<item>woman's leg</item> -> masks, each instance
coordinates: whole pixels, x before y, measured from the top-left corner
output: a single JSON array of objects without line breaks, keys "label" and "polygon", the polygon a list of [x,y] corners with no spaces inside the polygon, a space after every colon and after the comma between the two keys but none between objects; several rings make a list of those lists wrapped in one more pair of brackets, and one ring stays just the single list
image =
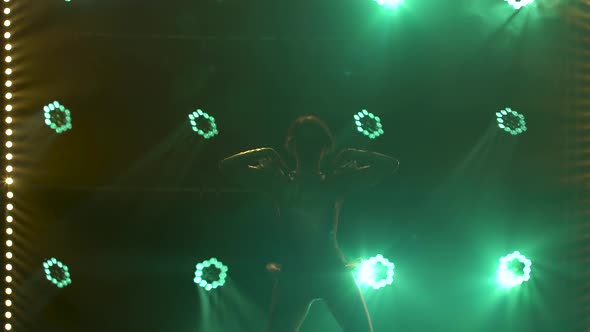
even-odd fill
[{"label": "woman's leg", "polygon": [[323,297],[327,306],[344,332],[373,332],[372,324],[369,313],[360,290],[354,278],[353,273],[346,271],[336,273],[325,279],[323,283]]},{"label": "woman's leg", "polygon": [[268,328],[268,332],[297,332],[301,326],[307,314],[311,301],[308,295],[308,290],[302,288],[306,286],[300,283],[292,282],[283,276],[275,278],[272,295],[269,317]]}]

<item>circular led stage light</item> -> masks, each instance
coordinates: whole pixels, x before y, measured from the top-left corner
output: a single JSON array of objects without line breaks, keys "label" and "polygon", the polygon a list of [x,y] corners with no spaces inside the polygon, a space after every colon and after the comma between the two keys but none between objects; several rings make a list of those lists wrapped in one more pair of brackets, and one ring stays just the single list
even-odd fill
[{"label": "circular led stage light", "polygon": [[208,291],[222,286],[225,284],[225,280],[227,276],[228,267],[226,266],[215,258],[212,258],[197,264],[196,267],[194,282],[196,284]]},{"label": "circular led stage light", "polygon": [[500,263],[498,270],[497,278],[500,285],[505,288],[511,288],[517,286],[530,279],[531,268],[532,262],[518,251],[516,251],[506,256],[500,258]]},{"label": "circular led stage light", "polygon": [[54,100],[54,102],[44,106],[43,111],[44,109],[45,122],[47,125],[58,133],[64,132],[72,128],[70,111],[58,102]]},{"label": "circular led stage light", "polygon": [[366,285],[374,289],[378,289],[390,284],[393,282],[394,271],[395,265],[380,254],[361,262],[357,268],[356,277],[359,283]]},{"label": "circular led stage light", "polygon": [[207,114],[200,109],[188,115],[189,119],[192,129],[205,139],[209,139],[214,136],[218,134],[217,126],[214,117]]},{"label": "circular led stage light", "polygon": [[354,115],[355,124],[356,124],[358,132],[359,132],[371,139],[374,139],[384,134],[384,131],[379,117],[369,112],[366,109],[361,111]]},{"label": "circular led stage light", "polygon": [[512,135],[517,135],[523,133],[527,130],[526,123],[524,116],[515,111],[511,110],[509,107],[496,113],[498,125],[498,127],[511,134]]},{"label": "circular led stage light", "polygon": [[504,0],[509,3],[508,4],[512,6],[516,9],[519,9],[534,2],[534,0]]},{"label": "circular led stage light", "polygon": [[68,267],[53,257],[44,262],[43,265],[47,279],[54,284],[59,288],[62,288],[72,283]]},{"label": "circular led stage light", "polygon": [[388,7],[396,7],[403,3],[403,0],[374,0],[374,1],[381,6]]}]

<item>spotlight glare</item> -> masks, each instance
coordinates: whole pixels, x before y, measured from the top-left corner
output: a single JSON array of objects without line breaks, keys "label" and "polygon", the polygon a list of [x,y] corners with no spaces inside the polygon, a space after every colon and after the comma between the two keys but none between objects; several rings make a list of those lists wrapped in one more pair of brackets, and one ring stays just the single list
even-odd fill
[{"label": "spotlight glare", "polygon": [[5,110],[8,112],[12,111],[12,105],[8,104],[7,106],[6,104]]},{"label": "spotlight glare", "polygon": [[11,37],[11,33],[9,32],[5,32],[4,34],[4,38],[7,39],[9,39]]},{"label": "spotlight glare", "polygon": [[384,130],[379,117],[369,112],[365,109],[364,109],[353,116],[357,131],[370,138],[370,139],[374,139],[384,134]]},{"label": "spotlight glare", "polygon": [[517,251],[514,252],[501,258],[497,274],[497,280],[501,287],[506,288],[511,288],[519,285],[529,280],[531,271],[532,261]]},{"label": "spotlight glare", "polygon": [[6,206],[7,210],[13,210],[13,208],[14,208],[12,204],[7,204]]},{"label": "spotlight glare", "polygon": [[11,22],[10,20],[5,20],[4,23],[5,28],[6,27],[10,26]]},{"label": "spotlight glare", "polygon": [[7,75],[11,75],[12,73],[12,69],[11,68],[7,68],[5,71],[6,76]]},{"label": "spotlight glare", "polygon": [[11,148],[13,145],[14,144],[10,141],[7,141],[5,144],[5,145],[7,148]]},{"label": "spotlight glare", "polygon": [[12,57],[10,56],[6,56],[5,58],[5,62],[8,63],[10,63],[12,61]]},{"label": "spotlight glare", "polygon": [[6,221],[9,223],[13,222],[13,217],[9,215],[9,216],[6,217]]},{"label": "spotlight glare", "polygon": [[55,101],[43,107],[45,122],[45,124],[59,134],[64,132],[72,128],[71,117],[71,112],[62,105],[57,101]]},{"label": "spotlight glare", "polygon": [[7,136],[11,136],[13,132],[12,131],[11,129],[7,129],[5,132],[5,133]]},{"label": "spotlight glare", "polygon": [[10,117],[6,117],[5,122],[9,124],[12,123],[12,118]]},{"label": "spotlight glare", "polygon": [[527,130],[525,118],[523,115],[515,111],[510,108],[506,108],[496,113],[496,118],[499,128],[512,135],[517,135],[523,133]]},{"label": "spotlight glare", "polygon": [[6,264],[5,268],[7,271],[11,271],[12,269],[12,265],[10,264]]},{"label": "spotlight glare", "polygon": [[[11,172],[13,171],[13,167],[11,165],[7,165],[9,166],[6,166],[6,171],[10,173]],[[9,197],[12,197],[12,193],[11,192],[7,193],[11,196]]]},{"label": "spotlight glare", "polygon": [[4,10],[4,14],[9,14],[10,12],[10,8],[5,8]]},{"label": "spotlight glare", "polygon": [[12,49],[12,45],[10,44],[6,44],[5,46],[5,50],[10,51]]},{"label": "spotlight glare", "polygon": [[509,5],[513,6],[517,10],[530,4],[534,2],[534,0],[505,0]]},{"label": "spotlight glare", "polygon": [[195,276],[193,282],[207,291],[223,286],[225,284],[228,270],[229,268],[215,258],[211,258],[200,263],[196,264]]},{"label": "spotlight glare", "polygon": [[12,247],[13,245],[13,244],[12,240],[8,240],[7,239],[6,244],[8,247]]},{"label": "spotlight glare", "polygon": [[214,117],[204,112],[201,109],[197,109],[197,111],[193,112],[188,115],[190,124],[193,131],[198,132],[196,133],[206,139],[209,139],[215,136],[219,133],[218,131],[216,122]]},{"label": "spotlight glare", "polygon": [[6,178],[5,182],[10,185],[14,183],[14,181],[11,177],[7,177],[9,178]]},{"label": "spotlight glare", "polygon": [[5,301],[5,306],[7,307],[11,307],[12,305],[12,301],[8,299]]},{"label": "spotlight glare", "polygon": [[7,227],[6,232],[8,235],[12,235],[13,233],[13,229],[12,228],[8,228]]},{"label": "spotlight glare", "polygon": [[386,286],[393,282],[394,271],[395,267],[394,263],[385,258],[380,254],[363,261],[356,269],[356,276],[358,283],[371,287],[376,290]]},{"label": "spotlight glare", "polygon": [[11,99],[13,97],[12,93],[8,92],[10,93],[6,93],[5,96],[6,99]]},{"label": "spotlight glare", "polygon": [[55,285],[59,288],[65,287],[72,283],[71,277],[69,272],[69,268],[66,265],[54,258],[52,258],[47,260],[42,264],[46,275],[46,279]]},{"label": "spotlight glare", "polygon": [[7,155],[5,156],[7,160],[12,160],[13,159],[13,155],[11,153],[7,153],[9,154],[5,154]]},{"label": "spotlight glare", "polygon": [[403,0],[374,0],[375,2],[381,6],[391,8],[400,6],[403,2]]}]

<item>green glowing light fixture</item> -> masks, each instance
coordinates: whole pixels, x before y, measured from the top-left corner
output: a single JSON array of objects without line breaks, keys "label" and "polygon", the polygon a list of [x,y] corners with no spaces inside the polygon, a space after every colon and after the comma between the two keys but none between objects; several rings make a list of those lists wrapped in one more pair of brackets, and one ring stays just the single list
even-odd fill
[{"label": "green glowing light fixture", "polygon": [[508,4],[512,6],[516,9],[519,9],[528,5],[534,2],[534,0],[504,0],[509,3]]},{"label": "green glowing light fixture", "polygon": [[530,279],[531,268],[532,262],[518,251],[514,251],[514,252],[499,259],[501,260],[498,268],[497,279],[501,287],[506,288],[511,288],[517,286]]},{"label": "green glowing light fixture", "polygon": [[365,109],[354,115],[354,119],[357,129],[357,131],[370,138],[370,139],[374,139],[384,134],[384,131],[379,117],[371,113]]},{"label": "green glowing light fixture", "polygon": [[356,269],[356,278],[359,283],[373,288],[374,289],[379,289],[388,285],[393,282],[394,271],[395,265],[380,254],[365,260],[363,260]]},{"label": "green glowing light fixture", "polygon": [[57,101],[53,102],[43,107],[44,112],[45,122],[49,127],[58,133],[62,133],[72,128],[71,119],[71,115],[70,110],[67,109]]},{"label": "green glowing light fixture", "polygon": [[403,3],[403,0],[372,0],[381,6],[386,7],[397,7]]},{"label": "green glowing light fixture", "polygon": [[511,134],[512,135],[517,135],[523,133],[527,130],[526,123],[524,115],[518,113],[509,108],[496,112],[498,127]]},{"label": "green glowing light fixture", "polygon": [[205,289],[207,291],[223,286],[225,284],[225,280],[227,276],[228,267],[214,257],[209,259],[197,264],[195,274],[194,283]]},{"label": "green glowing light fixture", "polygon": [[47,259],[43,264],[44,269],[47,281],[48,280],[59,288],[63,288],[72,283],[71,277],[67,266],[55,258]]},{"label": "green glowing light fixture", "polygon": [[218,134],[217,126],[214,117],[207,114],[200,109],[196,110],[198,111],[193,112],[188,115],[191,126],[194,131],[199,135],[206,139],[209,139]]}]

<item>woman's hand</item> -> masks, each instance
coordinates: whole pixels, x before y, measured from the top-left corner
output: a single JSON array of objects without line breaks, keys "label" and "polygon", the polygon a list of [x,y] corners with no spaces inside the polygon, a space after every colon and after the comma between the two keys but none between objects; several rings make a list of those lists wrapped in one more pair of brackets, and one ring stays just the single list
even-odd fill
[{"label": "woman's hand", "polygon": [[248,165],[248,168],[253,169],[261,169],[268,168],[272,165],[274,161],[272,157],[268,156],[266,156],[257,160],[257,164],[253,165]]},{"label": "woman's hand", "polygon": [[268,271],[272,273],[277,273],[281,271],[281,267],[280,264],[272,262],[271,262],[266,265],[267,272]]},{"label": "woman's hand", "polygon": [[360,257],[356,259],[348,262],[347,263],[345,266],[346,268],[350,270],[354,270],[356,268],[362,263],[363,259],[364,258]]}]

